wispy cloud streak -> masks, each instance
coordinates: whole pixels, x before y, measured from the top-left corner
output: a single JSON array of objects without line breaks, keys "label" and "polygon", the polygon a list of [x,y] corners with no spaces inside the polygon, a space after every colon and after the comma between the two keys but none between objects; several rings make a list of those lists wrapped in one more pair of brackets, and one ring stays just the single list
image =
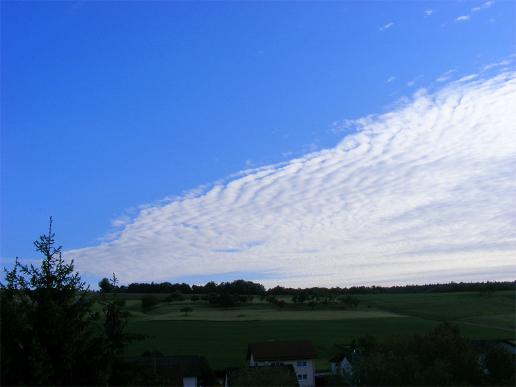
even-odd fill
[{"label": "wispy cloud streak", "polygon": [[233,272],[263,273],[263,282],[270,285],[281,283],[294,286],[309,285],[347,285],[365,283],[430,282],[442,280],[501,279],[513,277],[516,270],[514,259],[516,255],[516,140],[516,72],[506,72],[487,79],[463,80],[450,83],[435,93],[417,91],[409,102],[385,114],[366,117],[346,124],[355,126],[356,133],[346,136],[336,147],[312,153],[285,163],[247,171],[239,176],[205,190],[144,208],[131,220],[120,218],[114,223],[122,229],[115,237],[96,246],[69,251],[65,256],[75,258],[77,266],[82,272],[102,276],[115,272],[124,281],[173,280],[180,277],[207,276]]},{"label": "wispy cloud streak", "polygon": [[436,80],[438,82],[443,82],[447,81],[451,79],[453,75],[456,71],[455,69],[451,69],[447,71],[439,76]]},{"label": "wispy cloud streak", "polygon": [[391,28],[391,27],[395,25],[394,24],[393,22],[389,22],[379,28],[379,31],[383,32],[384,31]]},{"label": "wispy cloud streak", "polygon": [[482,3],[481,5],[473,7],[468,14],[462,15],[456,18],[455,20],[456,22],[460,22],[469,21],[474,14],[487,9],[491,8],[491,7],[494,3],[495,2],[490,0]]}]

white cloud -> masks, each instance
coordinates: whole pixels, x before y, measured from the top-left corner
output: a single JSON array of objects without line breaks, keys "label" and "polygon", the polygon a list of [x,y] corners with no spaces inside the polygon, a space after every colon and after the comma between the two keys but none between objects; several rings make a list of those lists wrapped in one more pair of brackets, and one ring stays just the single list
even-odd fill
[{"label": "white cloud", "polygon": [[456,69],[451,69],[447,71],[439,76],[436,80],[438,82],[444,82],[450,80],[453,75],[456,71]]},{"label": "white cloud", "polygon": [[429,17],[430,16],[435,12],[431,9],[427,9],[426,11],[425,9],[425,16]]},{"label": "white cloud", "polygon": [[474,7],[470,10],[473,12],[477,12],[482,10],[485,9],[489,8],[493,5],[494,1],[487,1],[478,6]]},{"label": "white cloud", "polygon": [[478,74],[470,74],[466,75],[457,80],[457,82],[467,82],[475,79],[480,75]]},{"label": "white cloud", "polygon": [[388,22],[390,23],[387,23],[381,27],[380,26],[379,31],[383,31],[388,29],[392,27],[395,24],[392,22]]},{"label": "white cloud", "polygon": [[485,71],[495,68],[509,65],[513,62],[509,59],[505,59],[497,62],[491,63],[490,63],[484,66],[483,69]]},{"label": "white cloud", "polygon": [[419,80],[423,78],[423,76],[421,75],[418,76],[412,79],[407,82],[407,87],[411,87],[415,85]]},{"label": "white cloud", "polygon": [[122,281],[160,281],[201,275],[214,278],[221,273],[241,272],[256,273],[252,278],[269,285],[280,283],[289,286],[369,284],[378,283],[513,279],[516,272],[516,234],[516,178],[516,72],[505,72],[491,78],[452,82],[431,95],[423,90],[416,92],[410,101],[382,115],[365,117],[345,124],[356,128],[356,133],[347,136],[334,148],[322,150],[282,163],[248,171],[199,193],[187,195],[141,209],[137,216],[125,222],[115,238],[96,246],[68,251],[65,256],[74,258],[80,272],[101,276],[115,272]]},{"label": "white cloud", "polygon": [[395,76],[391,76],[385,80],[385,83],[390,83],[394,81],[395,79],[396,81],[396,77]]},{"label": "white cloud", "polygon": [[479,6],[477,6],[473,7],[468,15],[464,15],[460,16],[455,19],[457,22],[461,22],[470,20],[472,15],[480,11],[490,8],[494,3],[494,1],[486,1]]}]

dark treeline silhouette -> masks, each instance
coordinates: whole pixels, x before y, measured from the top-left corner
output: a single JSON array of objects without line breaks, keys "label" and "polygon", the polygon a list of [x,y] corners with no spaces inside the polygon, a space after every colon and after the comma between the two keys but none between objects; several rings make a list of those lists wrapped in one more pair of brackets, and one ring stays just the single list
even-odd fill
[{"label": "dark treeline silhouette", "polygon": [[134,293],[171,293],[194,294],[209,294],[213,293],[220,294],[235,294],[262,295],[266,293],[266,288],[262,285],[251,281],[239,280],[231,282],[223,282],[219,284],[212,281],[202,285],[191,285],[184,283],[172,283],[168,282],[156,283],[132,283],[126,286],[119,286],[113,287],[105,277],[99,283],[100,291],[107,292]]},{"label": "dark treeline silhouette", "polygon": [[409,285],[385,287],[381,286],[374,286],[332,287],[291,288],[279,286],[266,290],[264,286],[258,283],[241,279],[230,282],[222,282],[218,284],[212,281],[202,285],[191,285],[184,283],[172,283],[168,282],[156,283],[132,283],[126,286],[112,286],[106,277],[99,282],[100,291],[107,292],[134,293],[170,293],[193,294],[238,294],[242,295],[295,296],[303,298],[326,297],[345,295],[372,294],[431,293],[454,292],[481,292],[486,294],[495,291],[516,289],[516,281],[490,282],[454,282],[442,284]]},{"label": "dark treeline silhouette", "polygon": [[495,344],[479,349],[474,343],[463,336],[458,327],[447,323],[442,323],[427,333],[408,336],[392,336],[385,340],[380,341],[372,337],[365,337],[353,342],[348,355],[353,366],[353,374],[350,381],[350,385],[415,386],[466,385],[477,386],[484,385],[488,386],[515,385],[515,374],[514,361],[510,352]]}]

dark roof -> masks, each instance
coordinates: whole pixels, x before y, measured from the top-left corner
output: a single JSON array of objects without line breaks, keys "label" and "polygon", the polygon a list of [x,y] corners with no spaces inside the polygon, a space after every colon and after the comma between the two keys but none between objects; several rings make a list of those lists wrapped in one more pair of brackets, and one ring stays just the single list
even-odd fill
[{"label": "dark roof", "polygon": [[316,351],[311,341],[305,340],[300,340],[298,341],[269,341],[250,343],[248,347],[247,359],[250,359],[252,353],[254,361],[294,360],[301,359],[312,359],[316,357]]},{"label": "dark roof", "polygon": [[211,380],[212,376],[212,372],[206,360],[203,356],[143,356],[141,357],[126,358],[125,361],[136,365],[142,369],[150,372],[158,380],[164,384],[181,385],[183,377],[196,377],[201,380]]},{"label": "dark roof", "polygon": [[165,367],[169,369],[177,370],[183,377],[200,377],[202,374],[202,370],[203,366],[206,361],[204,357],[200,356],[151,356],[147,357],[127,358],[127,361],[136,363],[143,366],[148,366],[161,368]]},{"label": "dark roof", "polygon": [[289,366],[270,366],[243,368],[234,370],[228,373],[228,384],[231,386],[261,386],[298,386],[298,382],[293,368],[290,364]]}]

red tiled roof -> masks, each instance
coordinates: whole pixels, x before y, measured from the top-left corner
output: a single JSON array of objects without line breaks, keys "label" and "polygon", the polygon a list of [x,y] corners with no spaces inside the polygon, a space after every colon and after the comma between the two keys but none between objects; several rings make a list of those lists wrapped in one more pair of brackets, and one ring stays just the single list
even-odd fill
[{"label": "red tiled roof", "polygon": [[297,341],[269,341],[250,343],[248,347],[248,351],[247,358],[250,359],[251,353],[255,361],[266,361],[289,360],[314,359],[316,356],[316,351],[311,341],[305,340],[301,340]]}]

